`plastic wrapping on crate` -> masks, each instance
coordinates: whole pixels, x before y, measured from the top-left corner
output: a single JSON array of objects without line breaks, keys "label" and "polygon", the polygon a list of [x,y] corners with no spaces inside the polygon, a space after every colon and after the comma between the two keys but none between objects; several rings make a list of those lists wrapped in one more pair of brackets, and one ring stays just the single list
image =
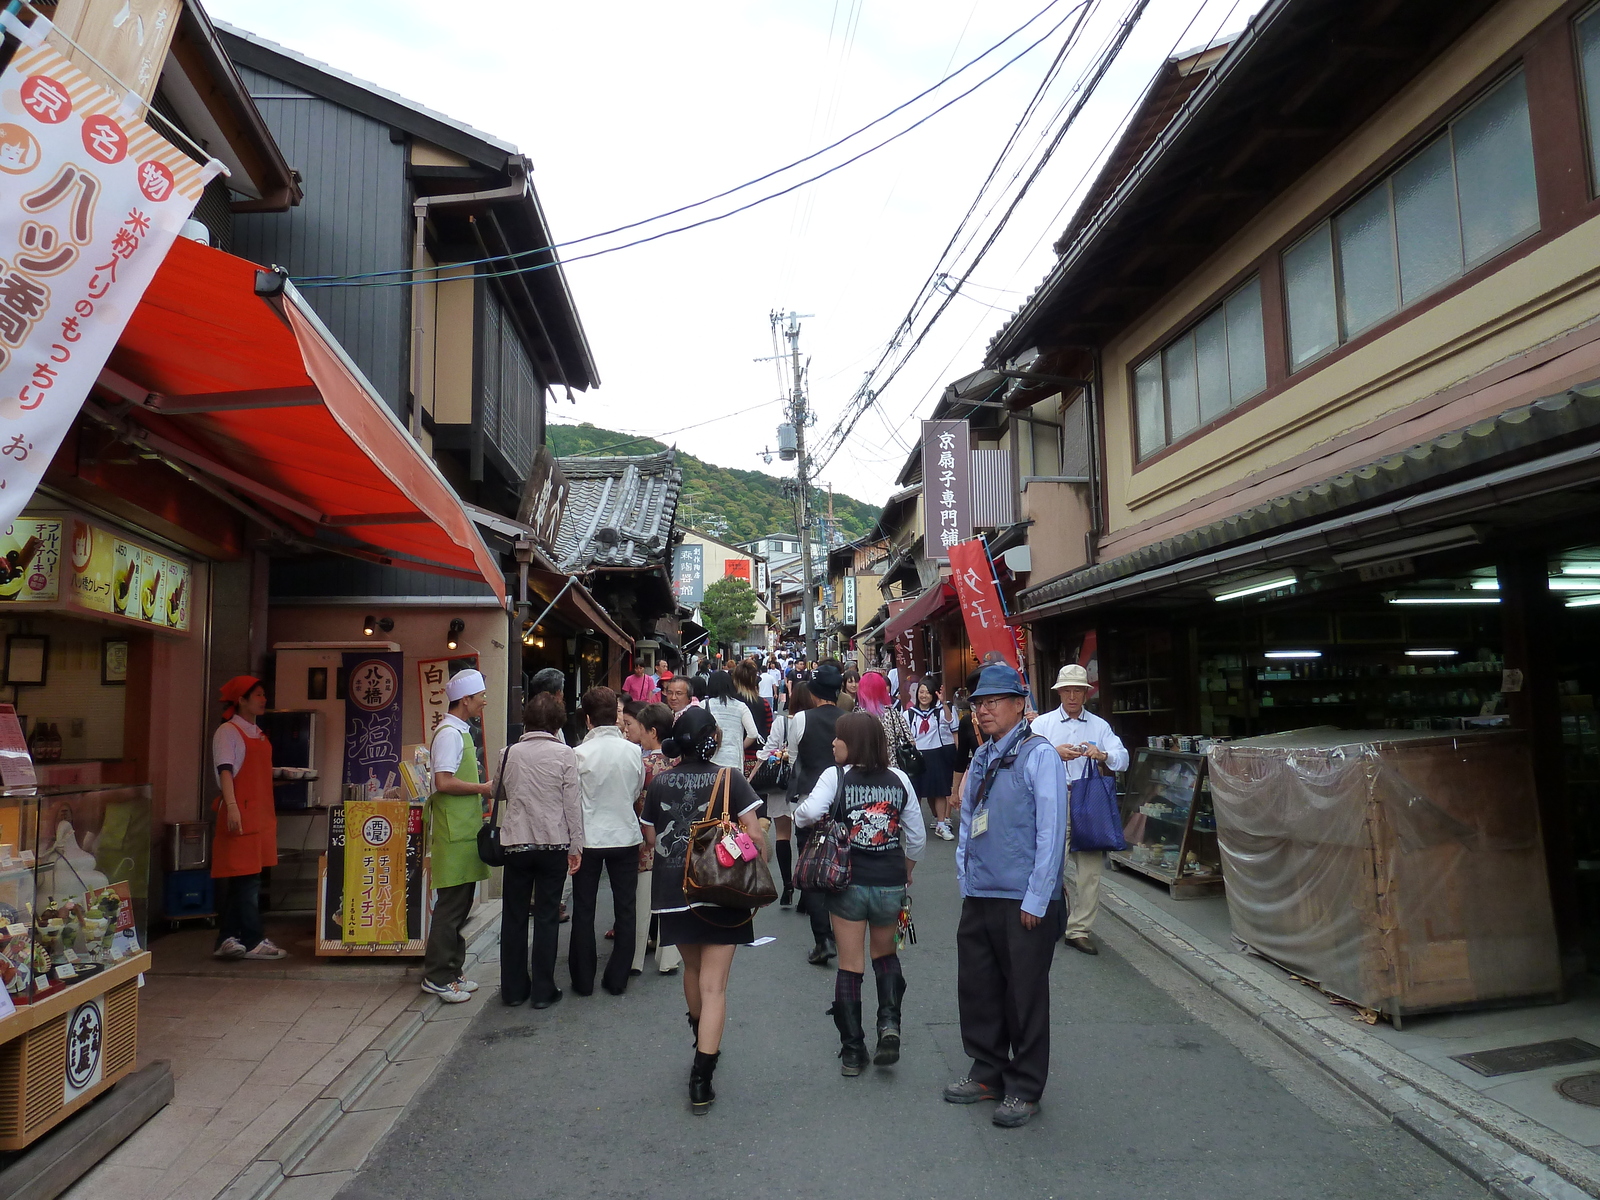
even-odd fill
[{"label": "plastic wrapping on crate", "polygon": [[1211,786],[1232,928],[1247,946],[1338,996],[1391,1015],[1556,993],[1560,986],[1559,963],[1535,792],[1526,742],[1517,732],[1347,731],[1322,726],[1219,745],[1209,751]]}]

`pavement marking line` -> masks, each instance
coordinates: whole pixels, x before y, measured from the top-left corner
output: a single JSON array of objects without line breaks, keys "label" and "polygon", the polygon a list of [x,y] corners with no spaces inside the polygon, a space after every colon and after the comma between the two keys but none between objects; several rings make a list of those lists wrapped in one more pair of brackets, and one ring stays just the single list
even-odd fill
[{"label": "pavement marking line", "polygon": [[1311,1019],[1276,998],[1277,980],[1133,893],[1108,875],[1101,884],[1109,912],[1150,944],[1379,1109],[1394,1121],[1495,1193],[1510,1200],[1575,1200],[1600,1195],[1600,1155],[1454,1080],[1366,1032],[1363,1026],[1323,1015]]}]

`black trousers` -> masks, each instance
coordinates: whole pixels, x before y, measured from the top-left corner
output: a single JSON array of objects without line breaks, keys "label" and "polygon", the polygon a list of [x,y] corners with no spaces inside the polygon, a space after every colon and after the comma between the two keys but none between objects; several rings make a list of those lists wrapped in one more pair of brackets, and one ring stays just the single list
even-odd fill
[{"label": "black trousers", "polygon": [[446,985],[461,977],[466,955],[466,944],[461,932],[470,914],[477,886],[475,882],[437,889],[429,935],[425,948],[424,967],[426,980],[435,984]]},{"label": "black trousers", "polygon": [[1038,925],[1030,931],[1022,926],[1020,900],[964,897],[957,933],[959,1014],[964,1051],[974,1060],[970,1078],[1026,1101],[1038,1101],[1044,1090],[1049,1070],[1049,974],[1056,945],[1064,927],[1064,904],[1059,893]]},{"label": "black trousers", "polygon": [[614,911],[614,939],[602,982],[610,991],[619,992],[626,988],[630,976],[636,927],[639,846],[586,848],[574,880],[572,917],[569,944],[568,966],[574,991],[583,996],[593,992],[597,963],[595,935],[596,904],[602,869],[609,877]]},{"label": "black trousers", "polygon": [[229,936],[238,939],[247,951],[252,950],[265,938],[259,903],[262,875],[257,872],[253,874],[218,878],[213,881],[219,901],[217,906],[219,914],[216,946],[220,947]]},{"label": "black trousers", "polygon": [[[554,996],[560,906],[567,870],[567,853],[560,849],[507,852],[504,870],[501,927],[501,998],[505,1004],[517,1004],[527,1000],[545,1000]],[[533,928],[531,958],[528,931],[531,900]]]},{"label": "black trousers", "polygon": [[[801,897],[809,922],[814,941],[819,942],[832,936],[832,926],[827,910],[828,893],[816,891],[801,890]],[[816,825],[803,828],[796,827],[794,832],[798,848],[796,855],[803,851],[815,833]]]}]

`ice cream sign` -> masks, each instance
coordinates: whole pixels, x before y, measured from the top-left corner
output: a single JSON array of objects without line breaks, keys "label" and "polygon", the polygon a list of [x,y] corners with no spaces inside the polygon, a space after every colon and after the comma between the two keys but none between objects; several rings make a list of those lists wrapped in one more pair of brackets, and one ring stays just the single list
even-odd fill
[{"label": "ice cream sign", "polygon": [[191,563],[184,559],[127,538],[73,513],[18,517],[0,531],[0,616],[8,604],[36,604],[78,609],[145,626],[187,631],[190,624]]}]

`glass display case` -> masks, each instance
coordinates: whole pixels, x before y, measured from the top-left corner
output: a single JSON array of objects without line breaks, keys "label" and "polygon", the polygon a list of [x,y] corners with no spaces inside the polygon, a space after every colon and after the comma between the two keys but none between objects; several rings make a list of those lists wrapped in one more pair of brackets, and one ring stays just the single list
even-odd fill
[{"label": "glass display case", "polygon": [[1176,899],[1222,894],[1223,886],[1205,755],[1139,747],[1126,777],[1120,804],[1128,850],[1110,853],[1110,859],[1120,867],[1166,883]]},{"label": "glass display case", "polygon": [[151,805],[149,786],[66,785],[0,790],[0,980],[14,1005],[25,1005],[85,981],[142,951],[147,924]]}]

